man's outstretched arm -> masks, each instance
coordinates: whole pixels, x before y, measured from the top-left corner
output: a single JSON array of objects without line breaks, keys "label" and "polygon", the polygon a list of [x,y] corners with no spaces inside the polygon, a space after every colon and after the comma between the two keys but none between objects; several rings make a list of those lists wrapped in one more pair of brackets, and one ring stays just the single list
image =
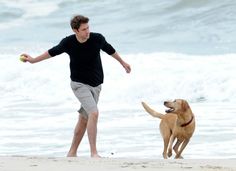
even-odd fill
[{"label": "man's outstretched arm", "polygon": [[52,57],[50,55],[47,50],[46,52],[45,52],[42,54],[34,58],[27,54],[22,54],[22,56],[26,57],[24,58],[24,62],[28,62],[32,64],[35,63],[45,60]]},{"label": "man's outstretched arm", "polygon": [[120,61],[120,63],[125,69],[127,73],[130,73],[131,72],[131,68],[129,64],[124,61],[119,55],[116,51],[115,53],[111,55],[111,56],[117,60],[119,63]]}]

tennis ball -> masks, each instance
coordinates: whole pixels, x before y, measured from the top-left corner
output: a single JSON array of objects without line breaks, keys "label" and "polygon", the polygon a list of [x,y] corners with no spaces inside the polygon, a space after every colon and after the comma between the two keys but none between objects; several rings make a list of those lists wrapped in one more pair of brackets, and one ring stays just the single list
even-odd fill
[{"label": "tennis ball", "polygon": [[23,55],[21,55],[19,59],[21,60],[19,61],[26,62],[26,57]]}]

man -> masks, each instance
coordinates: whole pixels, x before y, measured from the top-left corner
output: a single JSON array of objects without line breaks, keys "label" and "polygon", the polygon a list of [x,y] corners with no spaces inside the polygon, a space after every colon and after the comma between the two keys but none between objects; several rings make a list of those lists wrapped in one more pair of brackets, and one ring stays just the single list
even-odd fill
[{"label": "man", "polygon": [[127,73],[131,73],[131,68],[129,64],[124,61],[110,44],[106,42],[105,38],[101,34],[97,33],[90,33],[89,26],[89,18],[81,15],[77,15],[72,18],[70,23],[72,29],[75,34],[69,36],[64,38],[60,43],[47,51],[41,55],[34,58],[27,54],[21,54],[25,57],[24,61],[31,63],[36,63],[54,56],[64,53],[64,52],[68,54],[70,58],[71,83],[71,87],[75,95],[81,103],[81,107],[78,112],[80,113],[79,118],[77,124],[75,128],[74,135],[70,149],[67,155],[69,157],[77,157],[77,150],[86,130],[87,130],[88,137],[90,146],[91,157],[100,157],[97,151],[96,143],[97,131],[97,125],[98,117],[99,113],[97,105],[100,91],[101,91],[101,85],[103,82],[103,70],[101,61],[100,56],[100,50],[103,50],[114,58],[123,66]]}]

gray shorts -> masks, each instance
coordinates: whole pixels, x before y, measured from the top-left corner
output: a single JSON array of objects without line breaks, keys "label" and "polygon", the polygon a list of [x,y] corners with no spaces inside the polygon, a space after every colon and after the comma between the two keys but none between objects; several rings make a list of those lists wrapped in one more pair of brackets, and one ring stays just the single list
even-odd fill
[{"label": "gray shorts", "polygon": [[89,114],[94,112],[98,112],[98,109],[97,104],[99,99],[99,95],[101,90],[101,85],[100,85],[96,87],[89,86],[89,85],[78,82],[71,81],[71,87],[75,95],[79,101],[80,101],[81,105],[80,109],[77,111],[87,119]]}]

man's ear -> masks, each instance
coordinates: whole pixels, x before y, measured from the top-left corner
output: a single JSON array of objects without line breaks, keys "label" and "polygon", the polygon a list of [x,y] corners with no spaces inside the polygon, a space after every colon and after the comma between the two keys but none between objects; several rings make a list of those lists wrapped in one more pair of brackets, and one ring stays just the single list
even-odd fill
[{"label": "man's ear", "polygon": [[80,31],[77,29],[72,29],[74,33],[78,33]]}]

